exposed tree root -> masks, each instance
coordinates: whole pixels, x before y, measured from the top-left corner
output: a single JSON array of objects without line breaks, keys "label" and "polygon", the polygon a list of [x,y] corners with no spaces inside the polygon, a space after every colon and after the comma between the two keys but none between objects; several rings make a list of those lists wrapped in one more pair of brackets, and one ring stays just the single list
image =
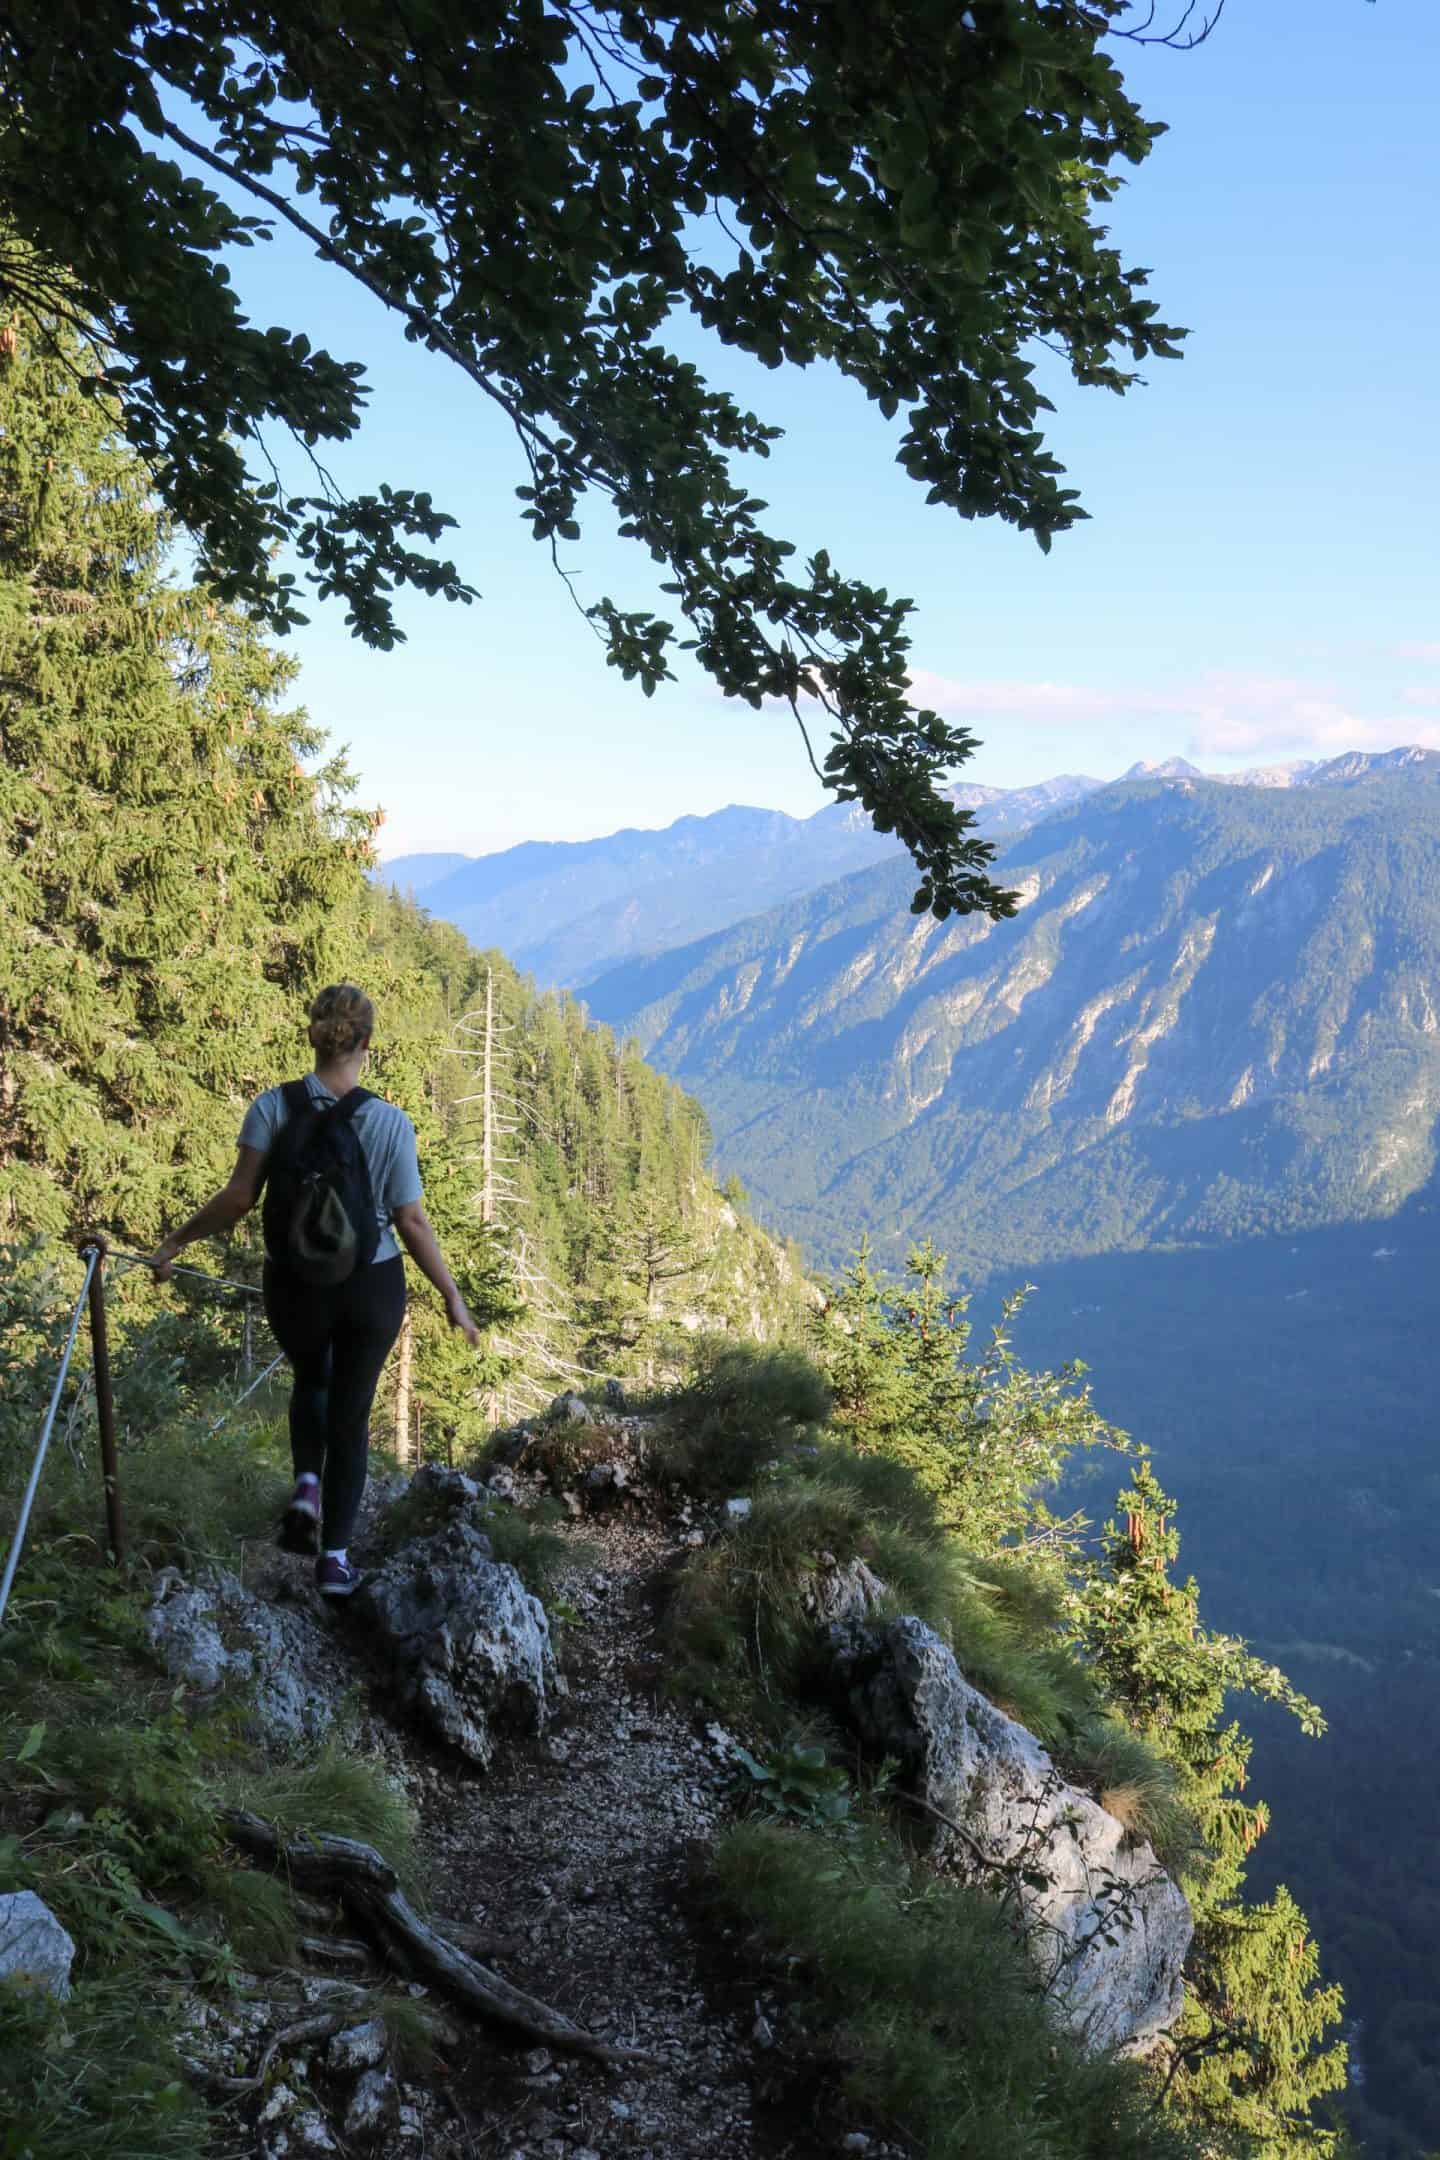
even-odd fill
[{"label": "exposed tree root", "polygon": [[394,1869],[373,1847],[358,1841],[321,1834],[300,1834],[287,1839],[259,1817],[245,1810],[226,1810],[223,1819],[227,1833],[240,1849],[285,1871],[298,1888],[335,1892],[351,1914],[420,1976],[440,1986],[467,2009],[522,2036],[562,2052],[585,2055],[613,2065],[648,2063],[645,2052],[608,2043],[578,2026],[561,2013],[509,1983],[494,1970],[479,1963],[416,1913],[401,1889]]},{"label": "exposed tree root", "polygon": [[181,2059],[194,2082],[230,2100],[248,2097],[262,2089],[275,2055],[282,2050],[332,2037],[349,2023],[354,2012],[344,2011],[317,2014],[274,2032],[266,2042],[253,2073],[246,2077],[228,2075],[186,2056]]}]

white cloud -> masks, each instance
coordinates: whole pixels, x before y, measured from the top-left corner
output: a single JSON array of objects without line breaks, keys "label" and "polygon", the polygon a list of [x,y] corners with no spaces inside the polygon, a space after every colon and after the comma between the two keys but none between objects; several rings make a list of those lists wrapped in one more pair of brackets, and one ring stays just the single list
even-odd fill
[{"label": "white cloud", "polygon": [[[1188,724],[1187,753],[1218,756],[1286,754],[1332,756],[1347,750],[1389,748],[1408,743],[1440,747],[1440,724],[1416,723],[1413,712],[1370,714],[1358,712],[1326,685],[1299,679],[1218,670],[1195,683],[1167,692],[1108,689],[1044,681],[957,681],[919,670],[912,678],[912,696],[946,715],[1050,723],[1164,715]],[[1440,690],[1418,689],[1403,693],[1402,703],[1414,706],[1440,705]],[[1415,658],[1428,651],[1440,658],[1440,647],[1411,649]]]},{"label": "white cloud", "polygon": [[918,704],[952,715],[1045,720],[1106,718],[1129,713],[1181,712],[1188,709],[1174,699],[1145,692],[1126,692],[1045,681],[997,680],[963,681],[918,669],[910,679],[911,695]]}]

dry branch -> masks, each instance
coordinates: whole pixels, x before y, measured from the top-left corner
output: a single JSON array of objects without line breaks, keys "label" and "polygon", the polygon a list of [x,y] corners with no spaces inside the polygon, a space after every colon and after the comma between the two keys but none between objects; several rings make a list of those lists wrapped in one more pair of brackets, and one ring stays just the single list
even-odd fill
[{"label": "dry branch", "polygon": [[242,1850],[281,1869],[302,1889],[334,1891],[350,1912],[418,1974],[442,1988],[467,2009],[533,2041],[612,2064],[633,2064],[648,2061],[643,2052],[607,2043],[472,1958],[416,1913],[401,1889],[395,1871],[373,1847],[355,1840],[321,1834],[300,1834],[286,1840],[269,1824],[247,1810],[226,1810],[223,1819],[228,1835]]}]

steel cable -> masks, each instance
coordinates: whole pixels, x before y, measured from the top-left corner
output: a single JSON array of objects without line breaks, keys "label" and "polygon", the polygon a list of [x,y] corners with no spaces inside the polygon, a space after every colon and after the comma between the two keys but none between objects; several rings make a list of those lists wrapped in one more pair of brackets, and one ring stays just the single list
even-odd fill
[{"label": "steel cable", "polygon": [[75,1343],[80,1319],[100,1257],[99,1249],[92,1247],[87,1252],[85,1278],[74,1307],[61,1362],[44,1421],[35,1458],[22,1502],[19,1519],[11,1544],[0,1586],[0,1623],[3,1621],[35,1497]]},{"label": "steel cable", "polygon": [[[208,1272],[172,1263],[171,1273],[201,1281],[215,1289],[233,1291],[247,1296],[258,1297],[263,1295],[260,1286],[214,1276]],[[108,1259],[130,1266],[154,1267],[149,1257],[113,1248],[108,1253]]]}]

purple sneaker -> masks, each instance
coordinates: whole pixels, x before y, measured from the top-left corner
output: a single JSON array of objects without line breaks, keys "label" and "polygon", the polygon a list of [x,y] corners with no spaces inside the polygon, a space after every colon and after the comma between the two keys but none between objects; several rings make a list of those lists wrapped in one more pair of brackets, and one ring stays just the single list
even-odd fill
[{"label": "purple sneaker", "polygon": [[361,1578],[358,1570],[354,1569],[347,1560],[332,1554],[324,1554],[315,1563],[315,1581],[317,1589],[322,1596],[336,1598],[348,1597],[358,1588]]},{"label": "purple sneaker", "polygon": [[319,1550],[320,1480],[316,1474],[306,1473],[297,1478],[294,1491],[282,1518],[278,1542],[284,1551],[305,1556],[315,1556]]}]

